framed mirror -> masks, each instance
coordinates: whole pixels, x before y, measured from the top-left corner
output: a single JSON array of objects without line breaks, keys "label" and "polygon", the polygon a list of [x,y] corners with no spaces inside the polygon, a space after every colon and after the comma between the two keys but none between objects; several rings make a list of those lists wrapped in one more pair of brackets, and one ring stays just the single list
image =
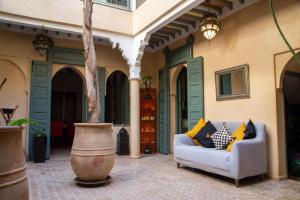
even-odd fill
[{"label": "framed mirror", "polygon": [[223,70],[217,71],[215,72],[216,88],[216,95],[217,101],[227,100],[232,99],[249,98],[250,96],[249,81],[249,68],[248,64],[244,64],[239,66]]}]

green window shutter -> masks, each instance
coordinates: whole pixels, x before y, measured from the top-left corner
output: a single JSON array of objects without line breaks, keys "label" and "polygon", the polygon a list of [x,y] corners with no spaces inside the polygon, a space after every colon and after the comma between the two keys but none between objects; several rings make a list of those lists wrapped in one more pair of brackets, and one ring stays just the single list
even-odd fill
[{"label": "green window shutter", "polygon": [[105,68],[101,67],[98,67],[98,77],[99,93],[100,109],[100,118],[99,120],[102,124],[105,120]]},{"label": "green window shutter", "polygon": [[219,77],[221,78],[220,83],[222,84],[220,88],[221,88],[221,94],[223,95],[227,95],[232,94],[231,81],[231,73],[227,73],[229,74],[224,74]]},{"label": "green window shutter", "polygon": [[198,122],[201,117],[204,117],[204,102],[203,71],[203,59],[202,57],[198,57],[192,59],[187,62],[187,75],[188,81],[187,79],[188,91],[188,126],[189,130]]},{"label": "green window shutter", "polygon": [[50,132],[51,110],[51,86],[52,82],[51,75],[51,63],[43,61],[33,61],[31,71],[31,77],[30,100],[30,119],[34,121],[38,122],[38,125],[30,124],[29,127],[29,158],[33,160],[33,134],[38,130],[44,129],[48,139],[47,138],[46,158],[49,159],[50,151]]},{"label": "green window shutter", "polygon": [[129,112],[130,114],[129,107],[129,82],[127,76],[124,80],[123,84],[122,82],[121,95],[121,118],[122,124],[128,125],[129,123]]},{"label": "green window shutter", "polygon": [[159,152],[163,154],[169,154],[169,148],[170,150],[169,143],[169,136],[170,138],[169,131],[169,102],[168,77],[168,70],[165,68],[159,71]]}]

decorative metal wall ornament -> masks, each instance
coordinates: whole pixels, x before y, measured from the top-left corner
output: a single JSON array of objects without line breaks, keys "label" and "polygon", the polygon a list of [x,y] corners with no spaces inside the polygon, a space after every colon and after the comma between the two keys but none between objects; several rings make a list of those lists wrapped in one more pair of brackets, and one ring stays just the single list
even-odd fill
[{"label": "decorative metal wall ornament", "polygon": [[205,38],[210,41],[211,40],[212,40],[220,29],[221,27],[221,22],[217,19],[216,15],[208,15],[203,21],[200,26],[201,30],[202,33]]},{"label": "decorative metal wall ornament", "polygon": [[37,34],[35,39],[32,43],[35,48],[39,53],[42,56],[46,55],[48,51],[52,46],[53,48],[54,43],[52,39],[45,34],[43,33],[39,33],[41,34]]}]

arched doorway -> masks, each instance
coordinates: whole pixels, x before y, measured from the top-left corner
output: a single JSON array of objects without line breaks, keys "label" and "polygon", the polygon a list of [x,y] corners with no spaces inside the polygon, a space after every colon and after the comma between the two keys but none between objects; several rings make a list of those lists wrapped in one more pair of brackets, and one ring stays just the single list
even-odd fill
[{"label": "arched doorway", "polygon": [[128,124],[129,122],[129,85],[128,78],[126,74],[118,70],[114,72],[108,77],[106,85],[105,107],[105,122],[116,124]]},{"label": "arched doorway", "polygon": [[287,64],[284,74],[283,79],[283,87],[285,119],[286,144],[286,148],[288,172],[289,177],[294,178],[300,180],[300,65],[293,60]]},{"label": "arched doorway", "polygon": [[176,84],[176,104],[177,120],[177,125],[176,127],[177,133],[184,133],[188,131],[188,126],[187,111],[188,113],[187,106],[187,71],[186,67],[183,67],[180,72],[177,79]]},{"label": "arched doorway", "polygon": [[78,122],[82,122],[83,108],[82,104],[84,103],[83,98],[83,81],[79,74],[73,69],[69,67],[67,67],[58,71],[54,76],[52,80],[52,87],[51,110],[51,149],[60,148],[69,148],[72,144],[75,130],[74,123]]}]

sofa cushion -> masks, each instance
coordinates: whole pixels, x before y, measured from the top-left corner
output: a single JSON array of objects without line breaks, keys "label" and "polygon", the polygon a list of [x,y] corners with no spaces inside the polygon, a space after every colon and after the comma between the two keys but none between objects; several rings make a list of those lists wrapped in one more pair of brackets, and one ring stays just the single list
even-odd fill
[{"label": "sofa cushion", "polygon": [[223,125],[222,128],[217,131],[213,134],[211,135],[211,139],[212,139],[215,146],[217,150],[220,150],[226,147],[229,142],[232,141],[232,138],[227,129],[225,125]]},{"label": "sofa cushion", "polygon": [[202,117],[193,128],[187,132],[186,131],[186,135],[190,137],[193,141],[193,142],[198,145],[200,144],[195,138],[194,140],[193,137],[194,139],[194,137],[205,125],[206,124],[204,119]]},{"label": "sofa cushion", "polygon": [[215,147],[213,142],[210,136],[218,130],[214,127],[210,121],[208,121],[205,125],[194,137],[203,147],[209,148],[213,148]]},{"label": "sofa cushion", "polygon": [[244,132],[245,135],[243,139],[252,139],[256,137],[256,130],[255,126],[252,121],[253,120],[249,120],[248,125],[247,123],[246,130]]},{"label": "sofa cushion", "polygon": [[200,146],[196,146],[182,145],[174,148],[176,148],[176,154],[174,154],[176,158],[182,159],[199,164],[208,166],[228,171],[229,169],[230,171],[231,161],[231,153],[224,150],[217,150],[213,148],[207,148]]},{"label": "sofa cushion", "polygon": [[245,123],[242,123],[239,128],[234,131],[231,136],[233,140],[233,141],[229,143],[227,147],[227,151],[231,151],[232,149],[233,143],[238,141],[243,140],[244,136],[244,132],[246,128],[246,127]]}]

